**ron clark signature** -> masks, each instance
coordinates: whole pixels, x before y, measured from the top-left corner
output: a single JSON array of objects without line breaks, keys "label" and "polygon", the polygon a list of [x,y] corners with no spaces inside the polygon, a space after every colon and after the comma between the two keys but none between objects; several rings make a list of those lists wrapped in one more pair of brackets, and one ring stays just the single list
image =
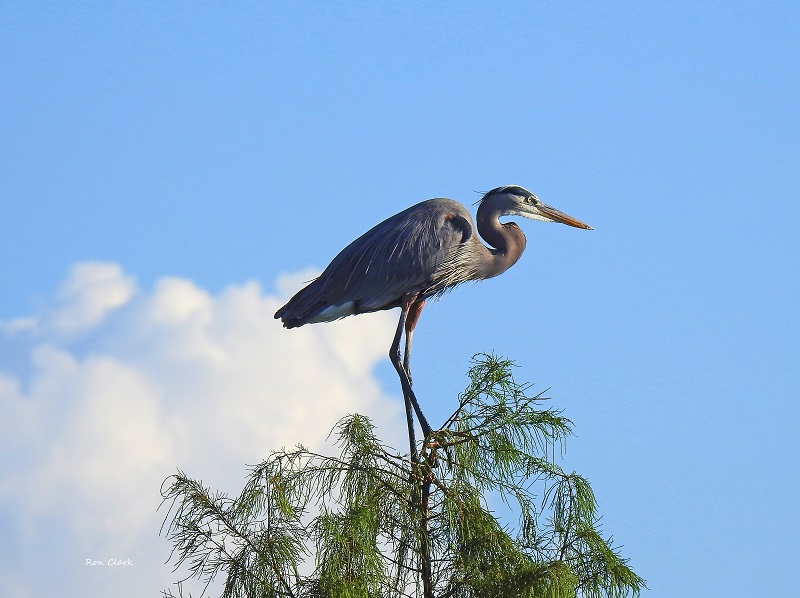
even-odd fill
[{"label": "ron clark signature", "polygon": [[91,559],[87,558],[84,563],[88,566],[132,566],[133,564],[132,559],[127,559],[123,560],[114,558],[106,560],[107,561]]}]

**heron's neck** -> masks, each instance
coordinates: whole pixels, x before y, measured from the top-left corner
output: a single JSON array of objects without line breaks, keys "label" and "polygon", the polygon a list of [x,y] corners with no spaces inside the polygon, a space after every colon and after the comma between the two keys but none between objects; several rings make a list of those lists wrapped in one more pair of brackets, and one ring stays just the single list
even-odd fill
[{"label": "heron's neck", "polygon": [[526,237],[515,223],[500,224],[499,218],[502,214],[501,210],[480,204],[477,214],[477,228],[480,235],[492,248],[484,266],[484,277],[488,278],[499,275],[516,263],[524,251],[526,244]]}]

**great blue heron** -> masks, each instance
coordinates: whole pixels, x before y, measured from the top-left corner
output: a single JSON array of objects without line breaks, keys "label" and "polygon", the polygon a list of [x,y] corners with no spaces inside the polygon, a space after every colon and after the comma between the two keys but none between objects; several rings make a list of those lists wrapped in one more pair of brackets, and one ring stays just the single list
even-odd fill
[{"label": "great blue heron", "polygon": [[[518,260],[526,247],[526,238],[515,222],[499,223],[500,216],[513,215],[549,222],[558,222],[585,229],[592,227],[541,202],[534,194],[519,186],[511,185],[496,188],[484,194],[477,211],[477,231],[492,248],[485,247],[477,237],[470,213],[463,205],[451,199],[439,198],[421,202],[385,220],[351,243],[337,255],[323,273],[295,295],[274,314],[288,329],[306,324],[331,321],[351,315],[401,307],[400,317],[389,355],[399,377],[404,395],[412,459],[415,453],[412,406],[416,413],[424,435],[429,436],[431,429],[411,388],[410,357],[413,332],[426,300],[439,296],[461,283],[491,278],[504,272]],[[400,342],[405,331],[405,348],[401,362]]]}]

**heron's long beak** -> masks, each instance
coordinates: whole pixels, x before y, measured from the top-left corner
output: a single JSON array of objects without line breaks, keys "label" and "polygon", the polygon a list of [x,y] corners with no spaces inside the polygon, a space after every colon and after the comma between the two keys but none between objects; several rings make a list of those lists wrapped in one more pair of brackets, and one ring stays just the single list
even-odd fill
[{"label": "heron's long beak", "polygon": [[594,230],[592,227],[568,215],[540,202],[536,206],[539,212],[546,217],[552,219],[553,221],[569,225],[575,227],[590,230]]}]

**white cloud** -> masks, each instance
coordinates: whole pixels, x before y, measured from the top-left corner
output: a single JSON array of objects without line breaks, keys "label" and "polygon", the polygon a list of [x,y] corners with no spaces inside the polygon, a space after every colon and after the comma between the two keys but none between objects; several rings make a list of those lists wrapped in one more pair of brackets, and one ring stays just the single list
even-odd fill
[{"label": "white cloud", "polygon": [[135,283],[132,278],[123,274],[122,269],[117,263],[78,263],[72,268],[68,277],[58,290],[58,301],[50,323],[53,328],[65,332],[72,332],[98,325],[109,312],[126,304],[131,298],[135,289]]},{"label": "white cloud", "polygon": [[[0,324],[0,462],[0,522],[4,538],[0,579],[18,595],[142,595],[156,592],[173,579],[164,563],[170,546],[157,536],[163,513],[157,513],[160,482],[179,467],[214,487],[234,493],[245,477],[245,464],[255,463],[273,450],[299,443],[320,448],[334,423],[346,413],[359,412],[374,418],[386,440],[402,446],[403,417],[399,400],[386,398],[372,374],[374,365],[385,358],[394,327],[393,315],[382,313],[287,331],[272,317],[278,307],[311,273],[279,279],[280,296],[265,294],[256,282],[234,285],[213,296],[186,279],[164,278],[150,291],[139,289],[117,264],[93,263],[74,266],[53,304],[37,315]],[[132,558],[133,568],[87,567],[85,559],[105,560]]]}]

